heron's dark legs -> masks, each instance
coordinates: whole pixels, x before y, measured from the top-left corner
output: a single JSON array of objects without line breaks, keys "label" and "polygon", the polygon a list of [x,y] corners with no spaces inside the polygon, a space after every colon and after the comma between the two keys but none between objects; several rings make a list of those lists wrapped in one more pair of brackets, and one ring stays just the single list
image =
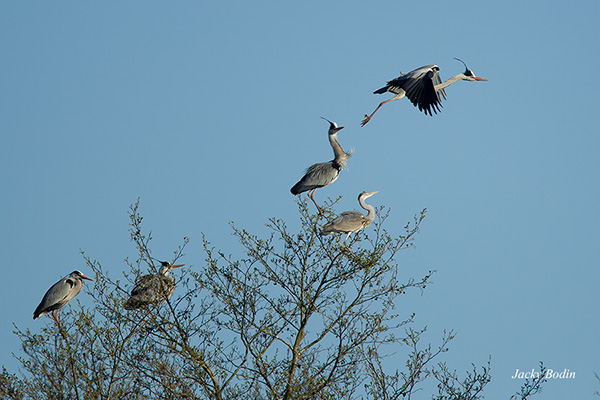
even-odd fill
[{"label": "heron's dark legs", "polygon": [[308,197],[312,200],[320,214],[322,215],[323,213],[323,211],[316,202],[313,196],[315,191],[316,191],[316,188],[308,192]]}]

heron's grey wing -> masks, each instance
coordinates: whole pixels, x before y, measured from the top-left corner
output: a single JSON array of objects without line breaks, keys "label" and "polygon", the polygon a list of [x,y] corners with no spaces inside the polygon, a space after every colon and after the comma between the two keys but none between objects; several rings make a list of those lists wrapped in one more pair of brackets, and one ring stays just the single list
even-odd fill
[{"label": "heron's grey wing", "polygon": [[431,67],[427,71],[422,70],[426,67],[423,67],[419,70],[420,74],[415,74],[413,78],[407,81],[404,88],[406,92],[406,95],[415,107],[417,107],[426,114],[432,115],[432,108],[434,113],[437,113],[441,105],[440,99],[436,92],[433,81],[435,72]]},{"label": "heron's grey wing", "polygon": [[151,301],[152,301],[151,296],[152,289],[155,276],[150,274],[139,277],[137,280],[134,287],[131,292],[130,298],[124,303],[124,309],[130,310],[141,307]]},{"label": "heron's grey wing", "polygon": [[335,181],[339,175],[339,167],[335,167],[333,162],[328,162],[318,163],[311,166],[307,169],[305,174],[298,183],[295,184],[290,190],[292,194],[296,195],[309,190],[326,186]]},{"label": "heron's grey wing", "polygon": [[362,229],[365,220],[365,216],[361,213],[357,211],[348,211],[342,213],[337,217],[333,220],[325,225],[322,229],[322,233],[326,235],[332,233],[344,233],[353,232]]},{"label": "heron's grey wing", "polygon": [[72,288],[76,286],[73,278],[64,278],[53,285],[45,294],[42,300],[34,312],[34,319],[46,313],[60,308],[79,293],[80,289],[73,296],[69,298],[69,294],[72,293]]},{"label": "heron's grey wing", "polygon": [[405,90],[405,86],[408,81],[407,77],[410,74],[406,74],[391,80],[387,82],[385,86],[373,92],[375,94],[382,94],[388,91],[392,93],[398,94]]},{"label": "heron's grey wing", "polygon": [[388,86],[398,86],[404,89],[406,89],[404,85],[409,82],[420,79],[429,71],[432,70],[435,65],[426,65],[411,71],[405,74],[402,74],[398,77],[387,82]]},{"label": "heron's grey wing", "polygon": [[364,215],[360,212],[356,211],[349,211],[341,213],[334,221],[339,230],[341,230],[345,232],[350,231],[358,230],[362,228],[366,220]]},{"label": "heron's grey wing", "polygon": [[161,301],[171,296],[175,289],[175,281],[173,277],[163,277],[160,275],[146,275],[139,278],[138,279],[129,299],[124,304],[124,308],[128,310],[139,308],[143,306]]},{"label": "heron's grey wing", "polygon": [[150,274],[139,277],[137,280],[134,287],[131,292],[131,296],[134,297],[144,295],[152,285],[154,280],[154,275]]}]

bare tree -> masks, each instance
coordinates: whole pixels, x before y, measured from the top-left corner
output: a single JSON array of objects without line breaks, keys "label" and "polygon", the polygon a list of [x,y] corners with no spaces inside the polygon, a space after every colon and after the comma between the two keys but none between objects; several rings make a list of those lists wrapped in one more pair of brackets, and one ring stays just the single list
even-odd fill
[{"label": "bare tree", "polygon": [[[128,269],[122,276],[113,276],[114,268],[109,268],[83,254],[87,267],[95,272],[94,287],[85,290],[94,300],[94,307],[89,309],[74,301],[63,311],[60,333],[55,325],[49,324],[36,333],[15,329],[22,342],[24,355],[16,356],[21,363],[22,377],[4,370],[0,376],[0,394],[9,399],[278,399],[407,399],[420,390],[439,389],[435,399],[477,399],[490,379],[489,364],[479,373],[475,367],[462,379],[441,360],[455,334],[452,330],[443,334],[439,346],[420,345],[425,328],[414,328],[413,314],[402,306],[402,297],[413,291],[423,291],[430,282],[434,270],[415,278],[397,261],[400,251],[410,248],[425,216],[425,209],[398,233],[390,233],[384,227],[389,212],[382,208],[377,209],[377,217],[370,228],[351,237],[348,248],[339,246],[335,238],[320,236],[321,225],[334,215],[336,201],[327,201],[322,214],[311,214],[305,201],[298,201],[300,225],[294,233],[283,220],[273,218],[267,223],[268,237],[260,237],[232,224],[231,229],[244,250],[240,257],[225,253],[202,237],[205,259],[201,267],[190,266],[176,270],[177,286],[174,297],[128,312],[123,307],[136,278],[147,272],[156,273],[157,264],[151,249],[152,234],[144,232],[138,202],[130,207],[130,234],[137,251],[134,261],[125,260]],[[393,353],[405,353],[404,365],[391,373],[386,372],[386,358]],[[173,263],[182,258],[189,239],[184,239],[168,261]]]},{"label": "bare tree", "polygon": [[540,370],[538,374],[530,379],[532,380],[526,379],[519,391],[510,397],[510,400],[526,400],[537,393],[541,392],[542,384],[547,381],[546,374],[547,368],[543,364],[540,360]]}]

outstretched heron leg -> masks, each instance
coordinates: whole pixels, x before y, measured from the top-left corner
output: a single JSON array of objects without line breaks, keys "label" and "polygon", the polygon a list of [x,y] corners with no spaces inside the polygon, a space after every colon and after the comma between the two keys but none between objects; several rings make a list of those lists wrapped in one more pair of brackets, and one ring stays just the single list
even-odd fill
[{"label": "outstretched heron leg", "polygon": [[386,100],[378,105],[378,106],[370,115],[366,115],[365,113],[365,118],[363,119],[361,123],[361,127],[365,126],[370,120],[372,117],[378,110],[382,105],[389,101],[390,100]]},{"label": "outstretched heron leg", "polygon": [[57,314],[58,310],[55,310],[51,313],[52,317],[57,324],[60,325]]},{"label": "outstretched heron leg", "polygon": [[378,110],[382,105],[391,101],[397,100],[404,97],[405,95],[406,94],[402,93],[380,103],[374,111],[369,115],[365,115],[365,117],[361,123],[361,127],[367,124],[373,116]]}]

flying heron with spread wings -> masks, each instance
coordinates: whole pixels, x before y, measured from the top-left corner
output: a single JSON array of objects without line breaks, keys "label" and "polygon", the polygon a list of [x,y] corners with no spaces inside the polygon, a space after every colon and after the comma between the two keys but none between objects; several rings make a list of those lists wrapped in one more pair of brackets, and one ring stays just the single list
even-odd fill
[{"label": "flying heron with spread wings", "polygon": [[395,96],[380,103],[374,111],[370,115],[366,115],[361,123],[361,127],[367,124],[380,107],[386,103],[406,97],[421,111],[431,116],[435,113],[439,112],[442,106],[441,102],[441,98],[446,99],[445,88],[458,81],[487,81],[487,79],[476,76],[466,65],[461,59],[454,58],[463,63],[466,69],[465,72],[455,75],[442,83],[439,74],[439,67],[436,65],[430,65],[424,66],[407,73],[387,82],[385,86],[372,93],[377,94],[382,94],[388,92],[395,94]]}]

